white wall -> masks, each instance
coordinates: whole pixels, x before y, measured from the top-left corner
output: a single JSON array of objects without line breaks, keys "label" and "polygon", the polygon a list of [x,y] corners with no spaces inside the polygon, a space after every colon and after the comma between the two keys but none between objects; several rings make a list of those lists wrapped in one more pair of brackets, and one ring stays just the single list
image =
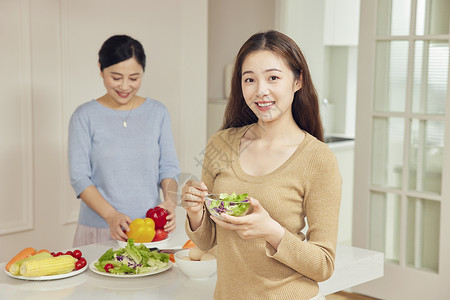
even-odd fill
[{"label": "white wall", "polygon": [[187,173],[201,174],[195,159],[205,147],[206,133],[207,69],[207,0],[176,1],[138,0],[127,2],[116,0],[32,0],[1,0],[0,38],[3,42],[0,55],[2,91],[0,98],[0,137],[0,193],[0,261],[4,261],[26,246],[59,250],[71,247],[79,205],[69,183],[67,167],[67,129],[70,116],[77,106],[105,93],[97,64],[97,53],[103,41],[112,34],[128,34],[141,41],[147,53],[148,63],[140,95],[154,98],[164,103],[169,109],[177,152],[182,170]]},{"label": "white wall", "polygon": [[325,5],[324,0],[279,0],[280,9],[277,18],[277,22],[279,30],[291,37],[297,43],[305,57],[309,67],[313,81],[319,95],[319,99],[322,99],[326,91],[325,72],[327,60],[323,39],[324,31],[324,15]]},{"label": "white wall", "polygon": [[225,95],[224,78],[224,69],[226,65],[233,63],[240,48],[247,39],[255,33],[266,30],[275,29],[275,0],[229,0],[225,1],[221,0],[209,0],[208,43],[208,99],[223,99],[229,96]]}]

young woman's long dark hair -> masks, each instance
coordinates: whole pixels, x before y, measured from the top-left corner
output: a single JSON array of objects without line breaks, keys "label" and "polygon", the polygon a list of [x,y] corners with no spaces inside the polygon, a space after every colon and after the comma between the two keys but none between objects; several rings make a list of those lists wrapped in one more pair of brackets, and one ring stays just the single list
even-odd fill
[{"label": "young woman's long dark hair", "polygon": [[277,31],[269,31],[255,34],[248,39],[241,48],[236,58],[233,71],[231,85],[231,91],[226,108],[222,128],[240,127],[257,122],[258,119],[245,102],[242,91],[242,66],[245,59],[252,52],[264,50],[270,51],[285,61],[297,78],[302,74],[302,88],[294,94],[292,109],[293,118],[298,126],[318,139],[323,141],[323,130],[320,116],[318,98],[317,93],[313,84],[307,63],[301,51],[296,43],[289,37]]}]

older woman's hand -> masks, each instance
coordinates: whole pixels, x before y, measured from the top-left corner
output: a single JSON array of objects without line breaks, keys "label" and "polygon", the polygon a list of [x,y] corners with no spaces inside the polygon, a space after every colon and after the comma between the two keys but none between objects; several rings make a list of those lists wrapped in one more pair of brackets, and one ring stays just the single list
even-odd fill
[{"label": "older woman's hand", "polygon": [[167,214],[168,213],[166,218],[167,222],[164,226],[164,231],[168,232],[169,233],[173,232],[176,228],[176,217],[175,213],[176,205],[173,201],[169,200],[167,200],[163,202],[158,206],[166,210]]},{"label": "older woman's hand", "polygon": [[126,215],[115,210],[112,213],[108,215],[105,219],[109,226],[110,230],[110,234],[111,238],[116,240],[123,241],[127,241],[128,238],[127,233],[130,230],[129,225],[132,221],[131,218]]}]

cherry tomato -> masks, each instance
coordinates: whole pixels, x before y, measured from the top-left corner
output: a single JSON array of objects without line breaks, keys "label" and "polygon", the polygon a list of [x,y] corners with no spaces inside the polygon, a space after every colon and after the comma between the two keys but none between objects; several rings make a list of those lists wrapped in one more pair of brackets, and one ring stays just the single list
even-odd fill
[{"label": "cherry tomato", "polygon": [[82,267],[86,266],[87,262],[85,258],[83,257],[82,257],[76,262],[80,262],[82,265]]},{"label": "cherry tomato", "polygon": [[83,268],[84,267],[82,262],[78,261],[76,262],[75,263],[75,270],[79,270]]},{"label": "cherry tomato", "polygon": [[55,252],[51,252],[51,254],[54,258],[56,255],[56,253]]},{"label": "cherry tomato", "polygon": [[168,233],[162,229],[156,229],[155,237],[153,238],[152,242],[159,241],[166,239],[168,237]]},{"label": "cherry tomato", "polygon": [[55,254],[55,257],[57,257],[65,254],[62,252],[58,252]]},{"label": "cherry tomato", "polygon": [[73,256],[73,252],[69,250],[70,251],[68,251],[64,254],[67,255]]},{"label": "cherry tomato", "polygon": [[109,273],[111,268],[112,270],[114,267],[111,263],[107,263],[109,264],[106,264],[104,268],[106,272],[108,272]]},{"label": "cherry tomato", "polygon": [[148,218],[152,218],[155,223],[155,227],[156,229],[160,228],[162,229],[166,223],[167,222],[166,218],[168,214],[166,210],[158,206],[153,208],[152,208],[147,211],[146,216]]},{"label": "cherry tomato", "polygon": [[73,255],[72,256],[77,259],[80,259],[82,257],[82,253],[81,251],[77,249],[78,250],[74,250],[73,253]]}]

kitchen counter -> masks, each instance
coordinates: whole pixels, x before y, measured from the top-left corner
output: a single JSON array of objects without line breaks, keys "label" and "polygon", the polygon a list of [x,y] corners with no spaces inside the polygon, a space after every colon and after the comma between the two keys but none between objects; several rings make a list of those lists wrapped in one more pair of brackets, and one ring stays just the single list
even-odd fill
[{"label": "kitchen counter", "polygon": [[[7,263],[0,263],[0,299],[95,299],[152,299],[164,300],[181,299],[193,299],[200,300],[213,298],[216,279],[215,274],[207,279],[190,279],[180,272],[175,263],[168,271],[153,275],[135,278],[117,278],[98,275],[88,269],[79,275],[62,279],[46,281],[29,281],[12,278],[6,275],[4,268]],[[384,258],[382,253],[348,246],[338,246],[337,251],[335,272],[330,279],[320,284],[320,290],[325,295],[357,285],[383,276]],[[119,248],[115,240],[102,243],[79,247],[89,264],[94,261],[110,248]],[[183,225],[184,215],[181,207],[177,214],[177,230],[171,234],[166,246],[170,248],[180,248],[187,240]]]},{"label": "kitchen counter", "polygon": [[347,136],[339,134],[332,134],[334,135],[325,136],[324,140],[327,144],[331,150],[335,151],[336,150],[340,150],[353,149],[354,147],[354,138],[352,137]]}]

